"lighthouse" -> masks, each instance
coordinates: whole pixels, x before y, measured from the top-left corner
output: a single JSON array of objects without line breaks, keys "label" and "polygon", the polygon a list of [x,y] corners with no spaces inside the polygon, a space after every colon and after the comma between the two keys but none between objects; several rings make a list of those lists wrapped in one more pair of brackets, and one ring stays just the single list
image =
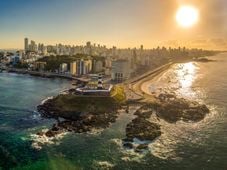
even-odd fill
[{"label": "lighthouse", "polygon": [[103,82],[101,73],[98,77],[98,82],[97,89],[99,90],[103,89]]}]

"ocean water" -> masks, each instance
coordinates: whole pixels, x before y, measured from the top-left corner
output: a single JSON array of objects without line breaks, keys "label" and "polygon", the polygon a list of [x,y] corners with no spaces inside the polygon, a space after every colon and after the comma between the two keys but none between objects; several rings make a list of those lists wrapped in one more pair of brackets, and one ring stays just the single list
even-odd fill
[{"label": "ocean water", "polygon": [[[71,82],[58,79],[47,79],[7,73],[0,73],[0,169],[35,169],[39,170],[48,169],[58,170],[71,169],[129,169],[135,170],[139,169],[143,170],[152,169],[204,169],[217,170],[227,169],[227,68],[227,54],[220,54],[210,58],[216,60],[215,62],[200,63],[193,62],[177,64],[172,67],[157,78],[150,86],[150,90],[157,93],[165,91],[169,93],[174,93],[180,97],[198,101],[207,105],[211,111],[202,122],[192,123],[185,123],[180,121],[175,124],[170,124],[160,119],[162,134],[159,138],[149,145],[149,151],[141,154],[122,148],[120,139],[124,138],[126,124],[133,119],[133,115],[122,112],[116,122],[107,129],[89,134],[81,134],[69,133],[54,140],[36,138],[34,134],[42,129],[46,129],[52,125],[53,120],[42,119],[36,111],[36,107],[44,99],[51,96],[56,95],[62,90],[71,86]],[[136,108],[130,108],[131,112]],[[40,148],[35,147],[39,144]]]}]

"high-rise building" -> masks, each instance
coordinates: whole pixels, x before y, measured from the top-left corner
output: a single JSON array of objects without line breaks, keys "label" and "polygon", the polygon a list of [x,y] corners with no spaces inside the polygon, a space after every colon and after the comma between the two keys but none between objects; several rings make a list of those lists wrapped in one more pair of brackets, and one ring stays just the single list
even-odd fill
[{"label": "high-rise building", "polygon": [[90,41],[86,43],[85,53],[89,55],[92,55],[92,49],[91,42]]},{"label": "high-rise building", "polygon": [[138,65],[137,57],[137,53],[136,49],[137,48],[133,49],[132,53],[131,62],[131,68],[132,70],[136,69],[137,63]]},{"label": "high-rise building", "polygon": [[83,74],[84,69],[82,68],[84,68],[84,64],[83,59],[81,60],[76,61],[78,62],[77,67],[77,74],[79,75],[83,75],[84,73]]},{"label": "high-rise building", "polygon": [[103,61],[99,60],[93,60],[93,72],[96,73],[102,72],[104,68],[103,67]]},{"label": "high-rise building", "polygon": [[114,81],[121,82],[129,78],[130,74],[129,64],[128,60],[117,60],[112,62],[112,66],[111,79]]},{"label": "high-rise building", "polygon": [[88,59],[86,60],[81,59],[81,60],[78,61],[77,70],[78,75],[82,75],[90,73],[92,70],[92,61]]},{"label": "high-rise building", "polygon": [[92,70],[92,60],[89,59],[87,60],[82,61],[84,62],[83,66],[84,66],[83,70],[83,74],[87,74],[91,72]]},{"label": "high-rise building", "polygon": [[71,63],[70,64],[70,74],[73,75],[77,75],[77,62],[76,61]]},{"label": "high-rise building", "polygon": [[26,53],[29,49],[29,44],[28,40],[29,42],[28,38],[25,38],[24,41],[24,49]]},{"label": "high-rise building", "polygon": [[31,51],[36,52],[38,47],[37,46],[35,43],[35,41],[31,40],[31,43],[29,49]]},{"label": "high-rise building", "polygon": [[63,63],[61,64],[59,69],[61,73],[64,73],[68,71],[68,67],[67,63]]},{"label": "high-rise building", "polygon": [[92,70],[92,61],[89,59],[85,59],[87,60],[80,59],[82,60],[78,60],[70,64],[70,73],[73,75],[82,75],[89,74]]}]

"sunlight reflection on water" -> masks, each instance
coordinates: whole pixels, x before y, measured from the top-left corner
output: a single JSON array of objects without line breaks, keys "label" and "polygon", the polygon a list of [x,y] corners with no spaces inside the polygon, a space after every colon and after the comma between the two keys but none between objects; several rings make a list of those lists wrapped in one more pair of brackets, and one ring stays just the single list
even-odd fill
[{"label": "sunlight reflection on water", "polygon": [[158,94],[163,92],[168,93],[174,93],[176,96],[189,99],[190,100],[197,100],[199,96],[203,95],[201,90],[199,90],[195,91],[192,86],[194,82],[198,77],[198,71],[199,69],[194,62],[190,62],[189,63],[179,64],[174,65],[173,67],[161,75],[159,79],[157,81],[153,82],[151,86],[150,87],[150,91]]},{"label": "sunlight reflection on water", "polygon": [[176,69],[176,71],[177,77],[176,77],[179,81],[180,84],[182,88],[189,88],[191,87],[194,80],[195,79],[196,69],[195,65],[192,63],[188,63],[184,64],[178,65],[178,69]]},{"label": "sunlight reflection on water", "polygon": [[176,79],[178,83],[178,88],[177,93],[183,97],[191,98],[195,98],[196,97],[196,93],[195,92],[192,88],[192,85],[195,80],[197,77],[197,69],[198,69],[194,63],[190,62],[191,63],[180,64],[176,66],[175,73],[176,75]]},{"label": "sunlight reflection on water", "polygon": [[[153,92],[160,94],[161,93],[171,93],[176,95],[176,96],[184,98],[190,100],[202,101],[205,95],[203,90],[198,88],[194,89],[193,87],[194,83],[199,76],[199,68],[193,61],[188,63],[178,64],[175,65],[160,76],[158,80],[152,83],[150,90]],[[175,124],[171,124],[166,122],[161,119],[159,123],[163,126],[161,126],[163,134],[154,142],[149,146],[151,153],[155,156],[164,159],[168,159],[181,160],[181,159],[176,152],[177,147],[179,146],[182,141],[189,141],[192,143],[196,143],[200,141],[199,137],[194,138],[192,132],[200,130],[206,123],[208,117],[202,121],[197,123],[190,124],[180,121]]]}]

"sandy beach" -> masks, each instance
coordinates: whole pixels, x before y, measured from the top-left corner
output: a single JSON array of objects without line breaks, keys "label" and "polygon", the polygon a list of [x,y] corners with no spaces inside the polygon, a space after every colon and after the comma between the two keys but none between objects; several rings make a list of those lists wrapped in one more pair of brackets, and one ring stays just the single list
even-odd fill
[{"label": "sandy beach", "polygon": [[173,65],[175,63],[169,63],[167,64],[162,66],[156,69],[146,73],[141,76],[136,78],[132,81],[129,84],[129,88],[137,95],[138,95],[146,101],[154,101],[154,97],[150,92],[149,87],[151,83],[157,80],[160,76],[161,75]]}]

